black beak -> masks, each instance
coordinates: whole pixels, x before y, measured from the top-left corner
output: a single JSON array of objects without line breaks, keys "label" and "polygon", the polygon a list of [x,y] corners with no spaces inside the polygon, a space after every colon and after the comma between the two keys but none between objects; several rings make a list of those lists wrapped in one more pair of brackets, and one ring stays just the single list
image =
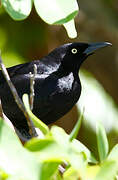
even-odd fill
[{"label": "black beak", "polygon": [[91,54],[98,49],[101,48],[108,46],[112,46],[112,44],[108,42],[101,42],[99,43],[92,43],[88,45],[88,49],[87,47],[84,52],[86,55],[90,55]]}]

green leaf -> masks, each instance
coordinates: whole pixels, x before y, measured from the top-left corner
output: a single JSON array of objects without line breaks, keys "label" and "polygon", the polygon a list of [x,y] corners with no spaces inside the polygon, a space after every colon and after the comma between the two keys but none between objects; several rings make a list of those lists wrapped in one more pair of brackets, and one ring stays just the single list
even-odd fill
[{"label": "green leaf", "polygon": [[83,117],[84,111],[83,111],[80,116],[80,117],[77,122],[71,133],[69,137],[70,142],[71,141],[76,138],[79,132],[80,126],[81,128],[81,124]]},{"label": "green leaf", "polygon": [[63,180],[63,178],[60,172],[58,170],[57,173],[56,171],[50,180]]},{"label": "green leaf", "polygon": [[114,180],[115,176],[117,175],[118,167],[118,163],[115,161],[106,161],[101,165],[100,169],[97,174],[95,178],[93,179],[96,180]]},{"label": "green leaf", "polygon": [[[44,162],[48,160],[52,161],[56,161],[62,163],[64,159],[64,156],[62,152],[61,151],[59,156],[58,153],[59,149],[58,148],[60,148],[58,144],[57,144],[53,138],[49,137],[46,138],[45,136],[45,139],[40,139],[34,138],[28,141],[25,145],[25,147],[29,150],[33,152],[37,152],[35,153],[38,154],[38,159],[43,162]],[[58,151],[56,150],[58,149]]]},{"label": "green leaf", "polygon": [[91,163],[96,164],[97,162],[97,161],[89,149],[83,144],[79,141],[75,139],[72,141],[72,148],[76,150],[74,151],[80,152],[84,152],[85,153],[87,157],[87,161]]},{"label": "green leaf", "polygon": [[72,142],[69,142],[69,138],[70,138],[68,134],[67,135],[63,129],[56,126],[53,126],[51,130],[52,133],[54,138],[56,139],[56,141],[64,147],[66,148],[66,144],[68,147],[68,142],[69,144],[69,145],[72,149],[73,151],[78,153],[78,154],[83,152],[87,155],[86,156],[88,162],[97,163],[96,159],[94,157],[88,148],[79,141],[75,139],[74,138]]},{"label": "green leaf", "polygon": [[99,171],[100,167],[99,165],[93,165],[95,166],[91,165],[88,165],[85,173],[85,180],[93,180],[96,176]]},{"label": "green leaf", "polygon": [[110,160],[117,160],[118,162],[118,144],[116,144],[113,148],[109,154],[107,159]]},{"label": "green leaf", "polygon": [[[63,147],[64,148],[63,153],[64,151],[64,150],[68,152],[68,154],[71,164],[73,164],[74,169],[75,168],[78,166],[79,168],[79,163],[77,159],[77,157],[74,157],[75,155],[78,156],[79,159],[79,155],[81,156],[80,154],[84,153],[85,156],[84,157],[87,161],[96,163],[96,161],[94,157],[93,157],[91,153],[82,143],[75,139],[71,142],[70,143],[69,136],[69,135],[65,133],[65,131],[63,129],[56,126],[53,126],[51,129],[52,134],[55,139],[56,142],[62,146],[60,147]],[[71,154],[72,152],[72,156]],[[85,162],[84,160],[83,162]]]},{"label": "green leaf", "polygon": [[32,7],[32,0],[1,0],[1,2],[8,14],[15,20],[22,20],[26,18],[28,18],[26,17],[30,14]]},{"label": "green leaf", "polygon": [[[31,151],[36,152],[36,155],[37,157],[41,163],[42,164],[40,168],[40,179],[43,180],[48,180],[48,179],[50,180],[51,176],[53,176],[56,171],[58,170],[58,166],[63,162],[63,158],[60,157],[59,158],[57,152],[55,155],[55,148],[57,145],[54,141],[54,140],[50,138],[44,139],[39,139],[35,138],[31,140],[25,144],[25,147]],[[39,155],[38,153],[39,151]]]},{"label": "green leaf", "polygon": [[24,94],[23,97],[23,102],[27,111],[27,112],[29,115],[35,126],[41,130],[44,134],[47,134],[49,131],[49,129],[47,125],[45,124],[39,119],[34,115],[30,109],[29,103],[29,99],[27,94]]},{"label": "green leaf", "polygon": [[63,176],[63,180],[74,180],[81,179],[80,174],[80,172],[76,170],[71,167],[66,171],[65,172]]},{"label": "green leaf", "polygon": [[41,139],[33,138],[35,139],[32,139],[25,144],[25,147],[31,151],[36,153],[36,156],[38,153],[38,159],[42,161],[43,162],[47,160],[52,160],[50,161],[55,160],[60,161],[61,164],[64,160],[67,160],[67,157],[65,157],[65,152],[63,152],[63,150],[59,144],[57,144],[53,138]]},{"label": "green leaf", "polygon": [[72,38],[76,38],[77,36],[77,31],[76,31],[74,19],[73,19],[68,22],[63,24],[63,25],[65,28],[69,37]]},{"label": "green leaf", "polygon": [[24,146],[28,149],[33,152],[40,151],[44,149],[49,148],[49,146],[53,145],[53,143],[55,143],[53,139],[51,138],[49,138],[41,139],[34,138],[30,140],[26,143],[25,144]]},{"label": "green leaf", "polygon": [[78,151],[74,148],[73,148],[72,144],[69,140],[69,136],[65,133],[63,129],[55,126],[54,125],[51,129],[51,131],[46,137],[45,135],[45,139],[33,139],[27,142],[25,146],[30,150],[34,152],[39,155],[37,157],[43,162],[47,160],[53,160],[63,162],[69,162],[73,167],[77,169],[82,168],[86,166],[87,158],[84,152],[80,152],[78,149]]},{"label": "green leaf", "polygon": [[106,158],[108,154],[109,148],[108,142],[105,130],[101,123],[99,123],[101,122],[97,123],[97,127],[96,131],[97,135],[97,140],[98,150],[100,161],[101,162]]},{"label": "green leaf", "polygon": [[56,161],[58,160],[56,159],[52,160],[47,160],[43,162],[41,168],[41,172],[40,179],[43,180],[50,180],[51,177],[55,174],[58,169],[58,167],[61,162],[60,161]]},{"label": "green leaf", "polygon": [[[71,21],[77,14],[79,10],[79,8],[76,0],[69,0],[67,3],[67,0],[38,0],[34,0],[34,4],[37,12],[38,14],[46,23],[51,24],[64,24],[64,26],[66,29],[69,35],[69,37],[71,37],[73,38],[77,36],[76,29],[75,31],[74,21]],[[49,8],[46,8],[47,7]]]},{"label": "green leaf", "polygon": [[0,118],[0,169],[1,169],[7,174],[11,176],[15,176],[20,178],[19,179],[38,180],[39,178],[39,170],[40,164],[37,160],[34,155],[22,146],[18,138],[15,133],[5,122],[5,121]]},{"label": "green leaf", "polygon": [[[51,24],[62,24],[66,23],[71,20],[77,15],[78,11],[78,5],[76,0],[69,0],[69,2],[66,1],[68,0],[39,0],[41,1],[37,0],[34,0],[34,4],[37,12],[38,14],[46,23]],[[49,8],[46,8],[47,7]]]}]

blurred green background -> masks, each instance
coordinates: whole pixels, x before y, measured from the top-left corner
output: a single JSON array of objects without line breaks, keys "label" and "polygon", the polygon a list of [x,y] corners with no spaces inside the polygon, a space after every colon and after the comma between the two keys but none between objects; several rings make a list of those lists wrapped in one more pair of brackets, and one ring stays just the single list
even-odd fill
[{"label": "blurred green background", "polygon": [[81,129],[78,138],[89,148],[96,154],[96,141],[95,130],[96,122],[100,120],[104,125],[107,131],[109,140],[110,146],[111,147],[118,142],[118,53],[117,49],[118,45],[118,0],[79,0],[79,4],[80,10],[78,15],[75,20],[78,34],[77,38],[72,40],[68,38],[65,29],[61,26],[51,26],[42,21],[33,7],[31,14],[26,20],[20,21],[16,21],[12,20],[10,16],[5,12],[3,8],[0,8],[0,48],[2,51],[2,58],[6,66],[9,67],[14,65],[31,61],[37,59],[39,59],[49,53],[53,49],[62,44],[75,41],[90,42],[107,41],[112,43],[114,45],[112,47],[103,49],[99,51],[94,55],[88,58],[84,63],[81,68],[80,79],[81,77],[82,85],[83,89],[80,101],[78,103],[69,113],[55,123],[64,128],[67,132],[71,131],[79,116],[79,112],[85,107],[85,114]]}]

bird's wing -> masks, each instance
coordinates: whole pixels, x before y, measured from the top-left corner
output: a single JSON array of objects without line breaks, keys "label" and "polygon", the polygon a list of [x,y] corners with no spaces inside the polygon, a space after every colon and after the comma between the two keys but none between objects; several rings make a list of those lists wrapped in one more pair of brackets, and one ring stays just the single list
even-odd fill
[{"label": "bird's wing", "polygon": [[[29,74],[29,72],[32,72],[33,74],[34,70],[34,64],[36,64],[37,68],[37,73],[38,75],[43,74],[44,74],[48,75],[57,70],[60,64],[60,62],[59,58],[56,58],[54,57],[49,55],[44,57],[40,60],[35,60],[31,62],[26,63],[17,65],[9,68],[7,68],[8,73],[10,77],[10,78],[14,78],[13,77],[18,75]],[[2,71],[0,71],[0,84],[5,82],[4,77],[2,73]],[[56,63],[55,60],[55,58],[56,59]]]},{"label": "bird's wing", "polygon": [[[34,68],[34,64],[37,64],[37,67],[40,67],[41,62],[38,60],[37,61],[33,61],[28,63],[22,64],[17,65],[9,68],[7,68],[8,73],[10,77],[10,78],[14,78],[13,77],[18,75],[29,74],[29,72],[32,72],[32,74],[34,70],[33,66]],[[3,75],[1,70],[0,72],[0,84],[5,82],[4,76]],[[39,72],[38,72],[39,74],[41,73]]]},{"label": "bird's wing", "polygon": [[[7,71],[9,75],[11,78],[15,75],[17,75],[20,69],[23,68],[23,70],[25,66],[26,67],[28,63],[24,64],[17,65],[9,68],[7,68]],[[0,85],[2,82],[3,84],[5,80],[3,74],[1,70],[0,73]],[[24,71],[24,73],[25,73],[25,72]]]}]

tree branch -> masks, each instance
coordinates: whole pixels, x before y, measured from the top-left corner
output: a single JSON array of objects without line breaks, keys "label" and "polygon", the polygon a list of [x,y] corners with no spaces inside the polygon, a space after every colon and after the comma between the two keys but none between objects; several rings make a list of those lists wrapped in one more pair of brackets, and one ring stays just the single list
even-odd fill
[{"label": "tree branch", "polygon": [[6,80],[8,85],[9,85],[11,92],[12,93],[16,103],[17,103],[18,106],[24,114],[24,115],[26,118],[29,128],[29,132],[31,136],[35,137],[36,135],[34,128],[33,123],[30,118],[26,110],[24,105],[17,92],[15,87],[10,79],[10,78],[4,64],[3,63],[1,57],[1,51],[0,54],[0,67],[4,76],[4,77]]}]

